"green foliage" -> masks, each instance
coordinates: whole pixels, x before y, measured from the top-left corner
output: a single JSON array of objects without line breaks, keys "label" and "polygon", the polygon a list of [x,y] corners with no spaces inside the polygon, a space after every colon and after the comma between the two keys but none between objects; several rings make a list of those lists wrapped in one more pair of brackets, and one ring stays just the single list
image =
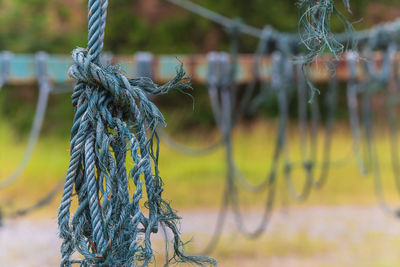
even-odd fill
[{"label": "green foliage", "polygon": [[[217,50],[228,48],[229,38],[222,27],[165,2],[159,0],[151,14],[143,13],[141,6],[147,1],[141,0],[114,0],[109,2],[108,21],[106,32],[105,49],[118,53],[133,53],[139,50],[151,51],[157,53],[189,53],[202,52],[213,49]],[[85,0],[64,1],[60,0],[1,0],[0,6],[0,50],[10,50],[16,52],[34,52],[40,50],[56,53],[67,53],[77,46],[85,46],[87,35],[86,14],[87,4]],[[268,24],[281,31],[297,32],[298,11],[294,0],[253,0],[249,1],[235,0],[193,0],[193,1],[230,18],[241,17],[246,23],[260,28]],[[351,0],[351,7],[353,14],[349,21],[356,21],[364,16],[369,3],[376,2],[389,3],[397,3],[398,0]],[[258,41],[252,38],[242,37],[240,52],[253,52]],[[337,21],[332,21],[332,31],[340,31],[344,27]],[[345,11],[342,1],[338,1],[338,10]],[[360,27],[368,27],[363,23],[354,25]]]}]

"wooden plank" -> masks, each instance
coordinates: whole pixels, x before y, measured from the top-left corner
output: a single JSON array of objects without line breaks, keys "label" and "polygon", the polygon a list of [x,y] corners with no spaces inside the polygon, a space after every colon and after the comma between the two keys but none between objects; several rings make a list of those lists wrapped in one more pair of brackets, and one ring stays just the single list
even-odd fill
[{"label": "wooden plank", "polygon": [[[152,68],[153,79],[158,83],[163,83],[168,81],[176,74],[176,70],[182,62],[188,75],[191,76],[193,83],[206,83],[207,69],[207,55],[201,54],[196,55],[161,55],[153,57]],[[8,83],[13,84],[31,84],[36,82],[36,72],[35,55],[31,54],[14,54],[11,59]],[[73,81],[67,75],[68,68],[72,63],[72,59],[67,55],[49,55],[47,63],[49,77],[55,84],[70,83]],[[333,73],[331,59],[328,55],[317,59],[309,68],[307,72],[311,80],[317,83],[323,83],[328,81]],[[254,59],[253,55],[247,54],[239,55],[238,62],[238,70],[237,83],[246,83],[250,81],[254,78]],[[117,64],[122,72],[129,77],[134,77],[137,72],[136,62],[134,55],[119,55],[112,57],[111,64]],[[336,74],[339,80],[344,81],[349,80],[349,70],[344,55],[336,63]],[[263,57],[260,61],[260,75],[262,80],[269,80],[271,73],[271,57]],[[363,79],[365,75],[362,64],[365,64],[365,59],[360,59],[357,63],[357,79]],[[378,52],[373,55],[378,70],[382,68],[383,54]],[[394,60],[398,66],[400,62],[400,55],[398,52]],[[400,68],[396,66],[393,70],[400,74]]]}]

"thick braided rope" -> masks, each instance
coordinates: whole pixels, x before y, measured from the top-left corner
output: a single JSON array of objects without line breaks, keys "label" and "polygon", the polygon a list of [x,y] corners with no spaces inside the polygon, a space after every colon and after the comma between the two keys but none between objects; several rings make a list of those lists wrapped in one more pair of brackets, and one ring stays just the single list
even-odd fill
[{"label": "thick braided rope", "polygon": [[[61,266],[70,266],[74,263],[79,263],[83,266],[117,266],[148,265],[153,259],[153,252],[151,244],[151,234],[157,232],[159,224],[163,224],[173,233],[174,253],[168,262],[191,262],[199,265],[216,264],[214,260],[207,257],[186,256],[183,251],[183,243],[179,236],[178,224],[179,218],[168,204],[161,196],[163,183],[159,176],[157,155],[153,152],[153,140],[155,129],[158,125],[165,125],[164,118],[156,106],[148,99],[147,94],[157,95],[166,93],[171,90],[182,90],[190,85],[181,67],[178,71],[177,76],[171,81],[163,86],[157,86],[148,78],[129,79],[122,75],[116,67],[102,65],[99,59],[103,44],[107,1],[90,0],[89,5],[89,36],[87,49],[78,48],[74,50],[72,56],[75,64],[69,69],[69,75],[77,81],[72,97],[75,114],[71,131],[71,143],[70,162],[66,177],[58,218],[60,236],[63,240],[61,248]],[[71,219],[70,213],[72,197],[75,190],[79,205]],[[125,166],[127,154],[131,156],[134,166],[128,173]],[[147,195],[145,206],[150,211],[142,212],[143,185]],[[136,188],[135,192],[131,196],[128,187],[131,178]],[[80,260],[70,259],[75,250],[84,258]],[[149,139],[146,134],[149,130],[151,134]],[[156,144],[158,152],[158,137]]]}]

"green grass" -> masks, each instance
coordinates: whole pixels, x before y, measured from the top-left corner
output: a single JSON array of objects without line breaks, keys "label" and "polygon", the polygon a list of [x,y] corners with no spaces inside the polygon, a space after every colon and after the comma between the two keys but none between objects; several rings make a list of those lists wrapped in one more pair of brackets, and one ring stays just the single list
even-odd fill
[{"label": "green grass", "polygon": [[[287,236],[283,231],[273,231],[266,234],[256,241],[246,239],[238,234],[224,236],[212,256],[219,260],[219,266],[289,266],[295,262],[297,266],[337,266],[338,261],[324,262],[331,257],[338,258],[345,266],[391,266],[400,260],[397,251],[400,246],[395,237],[371,233],[365,241],[344,246],[321,239],[316,239],[302,231]],[[221,148],[211,155],[194,157],[179,154],[162,144],[160,159],[160,170],[165,183],[165,191],[164,196],[172,201],[172,206],[178,210],[215,210],[220,204],[225,176],[224,150]],[[45,194],[62,179],[68,165],[69,147],[68,132],[63,135],[44,134],[39,141],[32,159],[22,177],[15,183],[0,193],[0,204],[5,211],[20,207],[25,207]],[[320,190],[313,191],[308,201],[300,204],[289,203],[299,209],[311,205],[325,206],[346,205],[368,205],[377,203],[374,192],[372,177],[368,176],[364,177],[358,172],[352,154],[352,143],[347,125],[338,125],[336,129],[333,142],[332,159],[335,163],[326,186]],[[274,144],[276,123],[272,122],[259,121],[249,125],[242,125],[234,132],[235,157],[241,170],[253,182],[258,182],[265,178],[271,163],[271,156]],[[0,129],[0,177],[5,177],[16,167],[24,149],[25,141],[15,134],[14,128],[3,119]],[[391,202],[396,202],[398,196],[395,189],[391,171],[389,147],[386,131],[379,131],[379,148],[381,159],[381,166],[386,195]],[[176,137],[179,141],[198,147],[205,145],[218,138],[217,132],[207,133],[198,130],[185,132]],[[242,192],[240,196],[244,207],[257,210],[262,207],[265,197],[265,193],[254,195]],[[300,158],[298,137],[296,133],[297,128],[293,124],[289,132],[293,160],[299,162]],[[31,219],[47,217],[55,218],[60,196],[51,205],[33,215]],[[195,236],[201,241],[189,245],[188,251],[193,253],[200,250],[211,233]],[[280,173],[278,182],[279,188],[276,203],[277,207],[283,204],[284,195],[283,178]],[[163,262],[162,243],[158,238],[153,242],[158,253],[156,257],[157,262]],[[297,186],[305,179],[303,173],[297,169],[295,173]],[[192,234],[187,234],[185,240],[189,240]],[[321,131],[319,141],[323,140]],[[127,167],[132,165],[127,161]]]},{"label": "green grass", "polygon": [[[224,151],[222,147],[210,155],[193,157],[180,154],[161,144],[160,165],[161,175],[165,183],[165,196],[172,201],[172,207],[179,209],[208,208],[213,209],[219,206],[224,183],[225,175]],[[372,204],[376,201],[374,194],[373,181],[371,176],[362,176],[357,169],[352,152],[352,142],[347,128],[342,125],[337,127],[334,137],[332,155],[333,164],[328,182],[324,188],[320,190],[313,191],[308,201],[304,205]],[[64,175],[68,165],[69,149],[68,134],[53,136],[45,135],[41,137],[30,162],[26,170],[20,179],[1,193],[0,201],[19,206],[37,199],[51,189]],[[235,158],[242,172],[253,182],[258,182],[265,178],[270,167],[275,135],[275,123],[268,123],[260,121],[251,125],[242,125],[234,133]],[[0,130],[1,164],[0,177],[6,177],[17,165],[22,155],[25,144],[24,140],[16,138],[11,126],[3,121]],[[397,200],[391,169],[389,145],[385,133],[380,131],[378,147],[380,151],[381,167],[385,191],[389,200]],[[187,144],[199,147],[211,142],[218,137],[218,133],[204,134],[193,131],[181,134],[177,139]],[[290,130],[291,153],[293,161],[300,162],[299,142],[294,125]],[[246,205],[261,207],[265,197],[263,193],[255,196],[241,191],[242,202]],[[301,184],[304,179],[304,175],[301,169],[297,169],[294,174],[297,185]],[[281,172],[278,181],[280,187],[284,186]],[[278,201],[284,195],[277,195]],[[322,131],[318,141],[322,141]],[[127,166],[132,166],[128,161]]]}]

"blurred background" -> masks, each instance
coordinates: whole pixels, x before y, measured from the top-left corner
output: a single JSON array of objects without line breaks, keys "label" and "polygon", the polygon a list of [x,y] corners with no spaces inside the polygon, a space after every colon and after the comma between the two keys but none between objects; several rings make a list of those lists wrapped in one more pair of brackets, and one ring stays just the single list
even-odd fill
[{"label": "blurred background", "polygon": [[[230,214],[219,241],[211,255],[219,261],[219,266],[353,266],[396,266],[400,261],[400,220],[382,211],[377,203],[373,180],[370,174],[359,173],[352,149],[353,144],[346,101],[346,82],[341,81],[338,88],[338,104],[333,132],[331,156],[332,164],[327,182],[323,188],[313,191],[307,201],[299,203],[289,200],[281,174],[278,174],[278,184],[273,213],[266,231],[260,238],[252,240],[241,235]],[[73,115],[70,93],[51,95],[39,140],[27,168],[16,182],[0,191],[0,204],[4,218],[0,232],[0,266],[57,266],[59,261],[59,241],[57,237],[56,213],[61,193],[47,205],[25,216],[9,219],[7,215],[36,202],[54,188],[65,175],[69,158],[69,136]],[[147,51],[157,55],[205,54],[211,51],[229,51],[230,38],[223,27],[162,0],[112,0],[109,4],[104,51],[133,56],[137,51]],[[188,247],[189,252],[195,253],[205,247],[213,233],[223,195],[226,172],[225,152],[222,146],[210,155],[189,157],[174,150],[161,141],[160,169],[165,185],[165,195],[182,218],[182,234],[186,240],[192,240]],[[76,46],[85,47],[87,38],[87,2],[83,0],[0,0],[0,50],[31,54],[42,51],[52,54],[69,54]],[[206,85],[193,83],[192,98],[177,91],[154,99],[169,124],[164,130],[176,140],[193,147],[201,147],[218,140],[220,135],[213,116]],[[278,115],[277,99],[263,101],[259,111],[245,116],[233,132],[234,154],[242,172],[254,183],[264,180],[270,167],[277,133]],[[35,112],[38,88],[34,84],[6,84],[0,92],[0,178],[7,177],[17,166],[24,152]],[[241,18],[244,23],[260,28],[268,24],[280,31],[296,33],[299,16],[294,0],[202,0],[194,2],[230,18]],[[380,158],[380,167],[386,199],[393,206],[400,203],[392,171],[388,121],[383,110],[385,106],[385,94],[374,94],[373,108],[375,136]],[[351,0],[352,14],[348,16],[343,6],[338,6],[358,30],[367,29],[379,23],[393,21],[400,16],[400,1]],[[249,228],[256,227],[264,210],[266,193],[239,193],[246,224]],[[289,95],[290,110],[288,131],[291,147],[291,160],[301,162],[301,140],[299,136],[297,94]],[[239,40],[239,53],[252,54],[257,49],[258,39],[242,35]],[[162,236],[157,236],[154,241],[158,251],[155,266],[161,266],[163,261]],[[317,137],[319,158],[323,152],[324,128],[322,124]],[[300,187],[304,180],[304,172],[298,167],[293,173],[297,178],[295,184]],[[327,82],[316,85],[321,91],[320,99],[326,96]],[[333,21],[333,31],[342,31],[343,25],[338,21]],[[320,105],[323,119],[327,111],[322,99]]]}]

